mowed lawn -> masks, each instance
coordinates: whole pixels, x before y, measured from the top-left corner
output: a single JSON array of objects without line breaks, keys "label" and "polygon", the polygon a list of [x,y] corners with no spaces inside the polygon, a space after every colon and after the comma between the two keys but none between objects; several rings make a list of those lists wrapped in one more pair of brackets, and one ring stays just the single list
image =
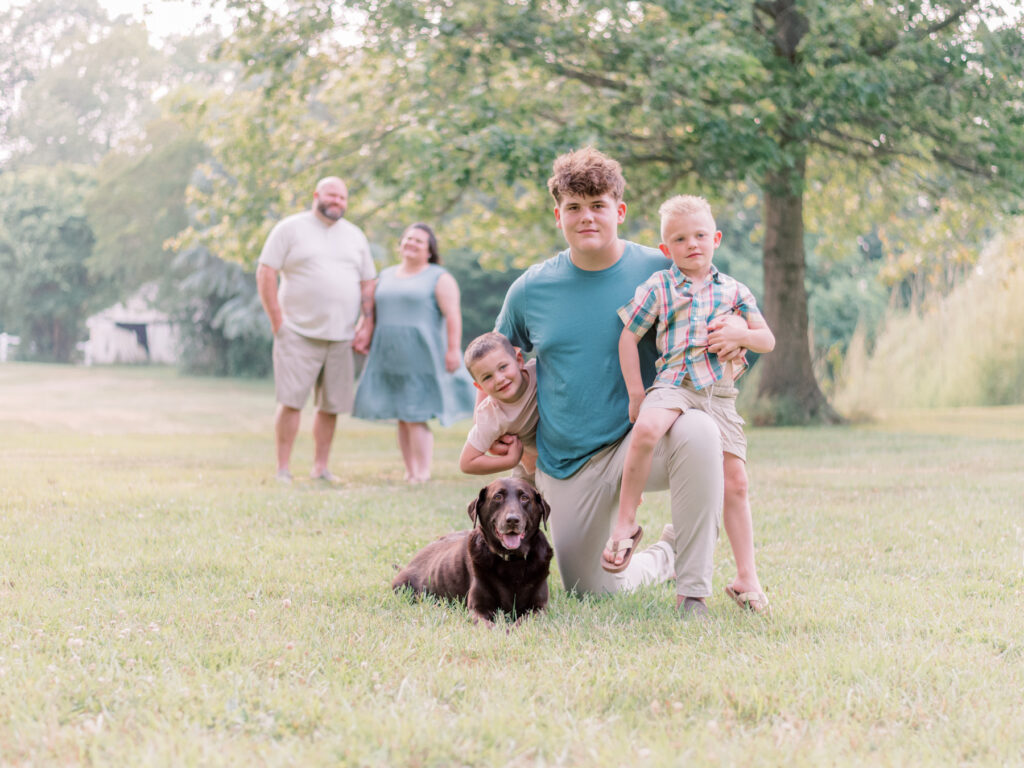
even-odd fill
[{"label": "mowed lawn", "polygon": [[[771,620],[745,615],[721,592],[734,570],[724,532],[717,550],[710,622],[694,623],[676,617],[669,585],[602,599],[572,598],[553,572],[550,610],[510,632],[474,626],[460,606],[405,600],[388,589],[394,570],[434,536],[470,525],[465,508],[483,483],[460,474],[455,463],[467,425],[436,430],[435,480],[427,486],[405,486],[392,426],[340,419],[332,468],[346,483],[333,489],[305,480],[311,454],[308,413],[297,446],[292,487],[273,481],[272,389],[269,383],[186,378],[162,369],[79,368],[0,364],[0,765],[224,766],[776,766],[1024,765],[1024,407],[904,413],[868,426],[750,431],[750,471],[760,573],[775,607]],[[648,532],[668,521],[665,494],[650,494],[640,514]]]}]

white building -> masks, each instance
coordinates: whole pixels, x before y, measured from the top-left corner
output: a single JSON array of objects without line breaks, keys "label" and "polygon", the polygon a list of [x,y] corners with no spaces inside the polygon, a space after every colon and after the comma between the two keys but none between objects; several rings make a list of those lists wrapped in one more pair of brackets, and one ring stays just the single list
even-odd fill
[{"label": "white building", "polygon": [[169,316],[152,305],[157,293],[157,285],[152,283],[144,286],[126,301],[108,308],[87,319],[88,341],[79,345],[86,365],[120,363],[176,363],[178,358],[177,330]]},{"label": "white building", "polygon": [[0,334],[0,362],[6,362],[8,358],[10,347],[17,346],[20,342],[20,337],[7,334],[8,333],[4,332]]}]

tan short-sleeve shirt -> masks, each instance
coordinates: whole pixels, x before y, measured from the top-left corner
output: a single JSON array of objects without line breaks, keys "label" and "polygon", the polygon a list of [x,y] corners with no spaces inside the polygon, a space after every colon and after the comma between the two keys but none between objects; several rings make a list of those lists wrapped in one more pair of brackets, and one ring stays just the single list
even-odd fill
[{"label": "tan short-sleeve shirt", "polygon": [[347,341],[353,338],[360,310],[360,283],[375,278],[376,272],[367,239],[359,227],[342,218],[328,227],[311,211],[305,211],[283,219],[271,230],[258,261],[279,272],[281,277],[278,295],[286,325],[299,334],[311,338],[330,341]]},{"label": "tan short-sleeve shirt", "polygon": [[538,420],[537,399],[536,360],[532,359],[525,363],[525,374],[528,378],[527,390],[514,403],[504,403],[492,397],[487,397],[476,406],[473,426],[467,437],[467,442],[479,451],[485,454],[495,440],[505,434],[515,434],[528,447],[534,447]]}]

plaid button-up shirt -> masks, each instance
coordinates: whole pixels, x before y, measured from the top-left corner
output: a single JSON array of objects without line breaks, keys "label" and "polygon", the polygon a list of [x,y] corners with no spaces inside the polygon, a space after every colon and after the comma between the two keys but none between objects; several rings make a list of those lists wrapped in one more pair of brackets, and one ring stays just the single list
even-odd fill
[{"label": "plaid button-up shirt", "polygon": [[[716,354],[708,352],[708,323],[714,318],[734,313],[741,315],[749,323],[755,318],[764,321],[752,294],[745,285],[719,271],[712,264],[710,277],[694,294],[692,281],[674,265],[668,269],[656,272],[636,289],[633,299],[617,311],[627,330],[640,337],[657,323],[656,344],[661,355],[657,362],[657,381],[679,387],[688,376],[696,390],[701,390],[722,379],[723,365]],[[733,361],[736,379],[748,368],[745,353]]]}]

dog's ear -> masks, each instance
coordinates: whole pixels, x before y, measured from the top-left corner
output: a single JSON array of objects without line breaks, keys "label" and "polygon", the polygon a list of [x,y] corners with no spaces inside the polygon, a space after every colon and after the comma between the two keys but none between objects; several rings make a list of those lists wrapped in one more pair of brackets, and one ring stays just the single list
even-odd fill
[{"label": "dog's ear", "polygon": [[478,516],[478,509],[483,507],[486,501],[487,493],[487,486],[481,489],[477,498],[470,502],[468,509],[468,514],[472,522],[475,524]]},{"label": "dog's ear", "polygon": [[534,489],[534,501],[541,513],[541,523],[546,524],[550,515],[550,506],[542,496],[538,490]]}]

